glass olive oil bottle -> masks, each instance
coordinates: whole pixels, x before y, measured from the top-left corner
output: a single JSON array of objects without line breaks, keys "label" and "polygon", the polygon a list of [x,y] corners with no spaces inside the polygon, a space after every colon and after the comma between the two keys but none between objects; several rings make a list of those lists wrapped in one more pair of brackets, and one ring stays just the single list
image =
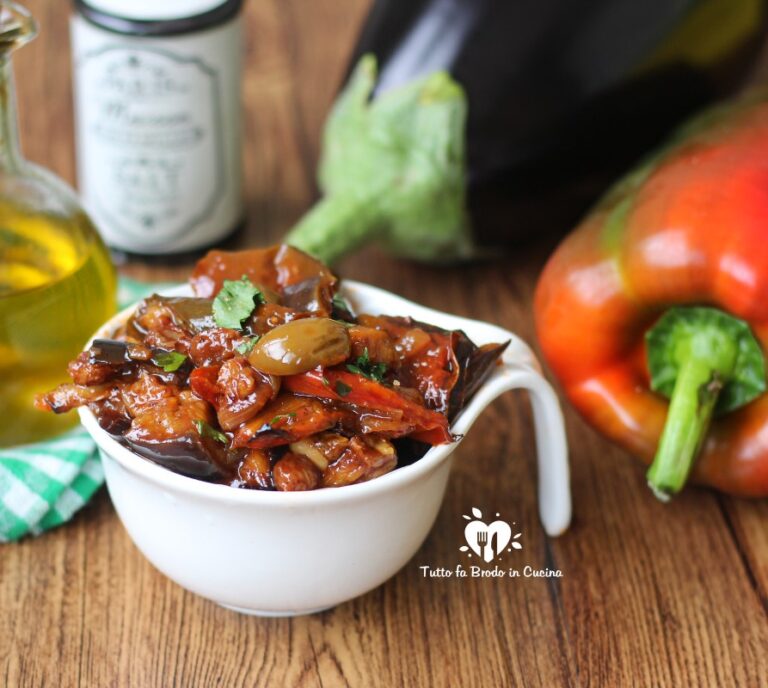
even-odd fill
[{"label": "glass olive oil bottle", "polygon": [[62,182],[48,172],[24,160],[19,149],[10,52],[35,37],[36,29],[34,21],[27,11],[12,2],[0,3],[0,447],[40,440],[67,429],[77,419],[41,413],[32,407],[34,395],[66,380],[66,364],[83,346],[89,337],[115,310],[116,279],[109,255],[91,222],[80,207],[74,193]]}]

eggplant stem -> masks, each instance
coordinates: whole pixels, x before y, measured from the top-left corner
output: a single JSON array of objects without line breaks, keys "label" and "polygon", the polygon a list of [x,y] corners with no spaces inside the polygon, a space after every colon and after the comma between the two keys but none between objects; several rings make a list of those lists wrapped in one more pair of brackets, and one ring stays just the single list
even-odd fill
[{"label": "eggplant stem", "polygon": [[360,199],[347,194],[326,196],[317,202],[313,207],[286,236],[285,242],[310,254],[328,264],[332,264],[342,256],[354,250],[376,236],[384,225],[375,199]]}]

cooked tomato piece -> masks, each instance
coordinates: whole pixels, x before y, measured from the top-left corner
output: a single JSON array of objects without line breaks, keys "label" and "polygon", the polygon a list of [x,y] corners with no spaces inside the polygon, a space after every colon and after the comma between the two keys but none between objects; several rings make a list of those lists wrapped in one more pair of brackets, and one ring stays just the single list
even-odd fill
[{"label": "cooked tomato piece", "polygon": [[189,377],[189,383],[191,388],[198,396],[214,406],[217,404],[219,391],[217,387],[218,374],[221,367],[220,365],[213,365],[196,368],[192,371]]}]

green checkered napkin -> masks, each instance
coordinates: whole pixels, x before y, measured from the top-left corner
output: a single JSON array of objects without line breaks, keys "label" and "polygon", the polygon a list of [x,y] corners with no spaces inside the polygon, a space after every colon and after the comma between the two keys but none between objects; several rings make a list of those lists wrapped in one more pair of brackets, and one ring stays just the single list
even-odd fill
[{"label": "green checkered napkin", "polygon": [[[15,541],[29,534],[36,535],[68,521],[74,513],[87,503],[105,479],[94,442],[83,428],[79,427],[51,440],[0,450],[0,542]],[[118,299],[121,306],[126,306],[159,289],[164,285],[149,284],[121,278]]]}]

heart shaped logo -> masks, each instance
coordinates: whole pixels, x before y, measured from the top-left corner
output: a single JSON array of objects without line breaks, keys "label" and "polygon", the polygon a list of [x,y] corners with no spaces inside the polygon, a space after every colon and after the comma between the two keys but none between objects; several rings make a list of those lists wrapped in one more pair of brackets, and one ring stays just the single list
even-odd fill
[{"label": "heart shaped logo", "polygon": [[[461,552],[470,550],[487,563],[491,562],[505,550],[513,538],[511,526],[503,520],[496,520],[487,525],[482,519],[482,512],[473,506],[472,511],[475,521],[465,514],[464,518],[470,522],[465,526],[464,534],[467,545],[460,548]],[[521,534],[517,533],[511,546],[516,549],[522,549],[522,545],[517,540]]]}]

